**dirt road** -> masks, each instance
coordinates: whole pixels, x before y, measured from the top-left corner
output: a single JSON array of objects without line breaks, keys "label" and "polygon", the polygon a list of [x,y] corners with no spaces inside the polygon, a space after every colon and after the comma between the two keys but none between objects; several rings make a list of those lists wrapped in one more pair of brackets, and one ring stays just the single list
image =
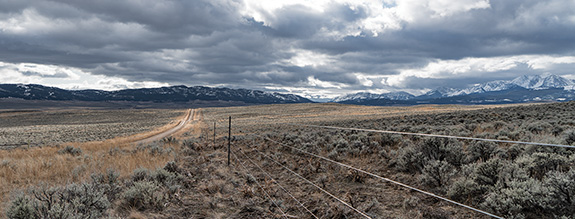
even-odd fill
[{"label": "dirt road", "polygon": [[189,109],[187,114],[185,118],[180,121],[178,125],[173,128],[161,133],[147,138],[142,140],[136,141],[135,144],[140,144],[147,143],[160,140],[173,134],[181,130],[182,129],[194,119],[198,119],[194,112],[196,110],[192,109]]}]

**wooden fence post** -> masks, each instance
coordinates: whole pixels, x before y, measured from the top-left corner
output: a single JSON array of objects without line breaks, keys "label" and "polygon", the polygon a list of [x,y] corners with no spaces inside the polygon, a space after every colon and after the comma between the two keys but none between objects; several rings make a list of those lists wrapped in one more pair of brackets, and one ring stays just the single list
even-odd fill
[{"label": "wooden fence post", "polygon": [[228,160],[227,164],[228,166],[230,165],[230,161],[231,145],[231,116],[229,116],[229,127],[228,144]]}]

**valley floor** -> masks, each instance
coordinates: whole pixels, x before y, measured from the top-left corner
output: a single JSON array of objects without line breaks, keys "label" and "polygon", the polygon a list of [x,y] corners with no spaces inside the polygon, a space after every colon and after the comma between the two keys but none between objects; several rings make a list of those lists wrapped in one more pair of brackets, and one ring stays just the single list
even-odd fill
[{"label": "valley floor", "polygon": [[[574,215],[571,204],[560,191],[569,190],[569,184],[560,184],[566,179],[575,178],[575,170],[571,169],[575,161],[575,154],[569,148],[553,148],[504,143],[499,144],[344,130],[323,129],[314,125],[424,133],[572,145],[575,141],[575,115],[573,103],[555,103],[551,104],[489,106],[427,105],[408,107],[371,107],[335,104],[301,104],[197,109],[197,120],[186,126],[187,130],[148,145],[113,147],[103,148],[100,156],[123,159],[128,156],[157,161],[150,165],[136,165],[116,170],[111,166],[94,171],[94,176],[75,179],[76,184],[65,185],[67,175],[53,176],[62,178],[48,185],[38,185],[22,193],[15,193],[5,207],[8,216],[18,213],[45,216],[51,213],[45,206],[55,206],[37,194],[60,194],[67,199],[56,201],[61,207],[59,212],[88,216],[114,216],[140,218],[315,218],[464,218],[479,218],[487,216],[387,182],[310,155],[317,155],[419,188],[473,207],[504,217],[550,217]],[[71,149],[62,153],[50,152],[59,159],[72,160],[90,165],[90,158],[74,155]],[[231,163],[228,167],[227,142],[228,118],[232,118]],[[91,207],[79,207],[67,203],[94,203]],[[97,195],[80,198],[85,189]],[[7,162],[0,170],[16,169]]]}]

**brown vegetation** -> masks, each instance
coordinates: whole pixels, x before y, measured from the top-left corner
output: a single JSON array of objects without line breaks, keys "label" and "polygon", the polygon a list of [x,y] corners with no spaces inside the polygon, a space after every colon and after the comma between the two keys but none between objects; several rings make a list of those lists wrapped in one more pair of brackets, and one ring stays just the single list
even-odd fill
[{"label": "brown vegetation", "polygon": [[101,141],[121,137],[125,137],[153,131],[173,121],[173,118],[184,115],[184,110],[58,110],[56,111],[42,111],[22,112],[18,113],[10,112],[0,113],[0,148],[15,147],[55,146],[73,142],[88,142]]},{"label": "brown vegetation", "polygon": [[[101,141],[66,143],[61,146],[22,147],[8,150],[0,150],[0,201],[5,204],[11,191],[41,184],[46,185],[60,185],[73,182],[80,182],[86,180],[92,174],[103,173],[110,169],[117,171],[123,176],[130,174],[136,168],[156,168],[173,159],[177,149],[177,145],[168,145],[174,149],[170,152],[154,153],[148,148],[136,147],[133,142],[155,135],[173,127],[183,117],[183,111],[163,111],[165,115],[157,111],[144,111],[128,110],[126,111],[83,111],[47,112],[30,114],[3,115],[5,120],[13,122],[3,124],[2,127],[15,127],[17,119],[23,119],[22,125],[30,126],[34,123],[33,119],[38,119],[38,123],[53,131],[58,130],[60,124],[80,123],[84,117],[87,123],[98,123],[110,128],[105,130],[90,130],[91,132],[104,134],[91,140],[103,139],[105,137],[112,139]],[[46,132],[42,132],[44,138],[53,138],[57,142],[59,135],[51,136]],[[73,132],[69,139],[76,139],[84,133],[81,132]],[[138,124],[140,125],[117,126],[123,117],[127,124]],[[142,133],[132,134],[141,130],[149,130]],[[1,209],[5,205],[0,205]],[[97,126],[88,126],[94,128]]]},{"label": "brown vegetation", "polygon": [[[120,153],[153,159],[179,149],[178,153],[153,167],[138,169],[116,181],[101,181],[105,176],[95,176],[96,180],[82,182],[84,187],[92,188],[106,200],[87,212],[71,206],[64,211],[85,215],[154,218],[275,218],[285,213],[289,217],[311,218],[310,214],[290,197],[291,194],[319,218],[360,218],[358,214],[311,185],[304,182],[283,167],[289,168],[358,209],[375,218],[388,217],[423,218],[481,218],[485,216],[425,195],[407,190],[338,165],[311,157],[285,145],[333,159],[506,217],[548,217],[573,216],[572,182],[575,177],[575,156],[573,150],[567,149],[429,138],[299,126],[292,123],[375,129],[561,144],[573,144],[575,137],[575,116],[572,103],[549,104],[510,106],[426,106],[404,107],[368,107],[332,104],[267,105],[262,106],[202,109],[193,117],[201,121],[186,126],[194,130],[183,131],[178,139],[170,138],[148,145],[109,150],[106,156]],[[46,189],[36,188],[11,200],[8,213],[12,215],[16,213],[45,214],[41,207],[44,202],[33,195]],[[54,158],[76,159],[80,162],[91,162],[82,158],[86,149],[71,147],[52,151]],[[232,165],[227,167],[227,116],[233,116],[233,144]],[[60,194],[77,194],[77,186],[70,185],[51,189]],[[217,121],[217,138],[214,146],[212,124]],[[76,203],[73,195],[61,203]],[[289,195],[279,185],[290,191]]]}]

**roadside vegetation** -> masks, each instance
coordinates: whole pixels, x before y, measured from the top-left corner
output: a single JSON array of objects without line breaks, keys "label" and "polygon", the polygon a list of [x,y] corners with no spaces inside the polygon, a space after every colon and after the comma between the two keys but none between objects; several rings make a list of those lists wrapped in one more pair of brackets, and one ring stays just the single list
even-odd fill
[{"label": "roadside vegetation", "polygon": [[[11,123],[3,123],[2,127],[15,127],[18,119],[22,120],[22,126],[32,126],[34,118],[38,119],[38,123],[54,131],[64,124],[81,123],[83,117],[88,124],[98,124],[111,129],[101,130],[84,130],[94,133],[101,133],[109,139],[96,142],[104,137],[92,138],[89,142],[70,142],[57,145],[28,145],[10,149],[0,150],[0,202],[5,203],[14,191],[25,189],[31,186],[40,186],[47,187],[72,183],[80,183],[89,178],[94,174],[100,174],[112,170],[124,177],[130,174],[136,168],[156,168],[173,159],[178,148],[178,144],[163,143],[159,142],[147,145],[135,145],[131,142],[142,139],[173,127],[184,114],[183,110],[165,111],[166,115],[162,115],[161,111],[137,110],[115,111],[96,111],[44,112],[36,112],[32,115],[18,113],[14,114],[0,114],[1,119]],[[82,138],[82,132],[60,130],[60,135],[41,132],[42,138],[50,142],[60,142],[61,134],[66,134],[71,139]],[[123,117],[129,123],[141,123],[144,125],[122,126],[118,126]],[[147,130],[142,133],[135,133],[135,130]],[[4,209],[7,205],[1,204],[0,209]],[[93,128],[102,126],[86,126]],[[19,133],[21,137],[27,133]],[[160,117],[166,120],[160,121]],[[149,121],[157,123],[153,124]]]}]

